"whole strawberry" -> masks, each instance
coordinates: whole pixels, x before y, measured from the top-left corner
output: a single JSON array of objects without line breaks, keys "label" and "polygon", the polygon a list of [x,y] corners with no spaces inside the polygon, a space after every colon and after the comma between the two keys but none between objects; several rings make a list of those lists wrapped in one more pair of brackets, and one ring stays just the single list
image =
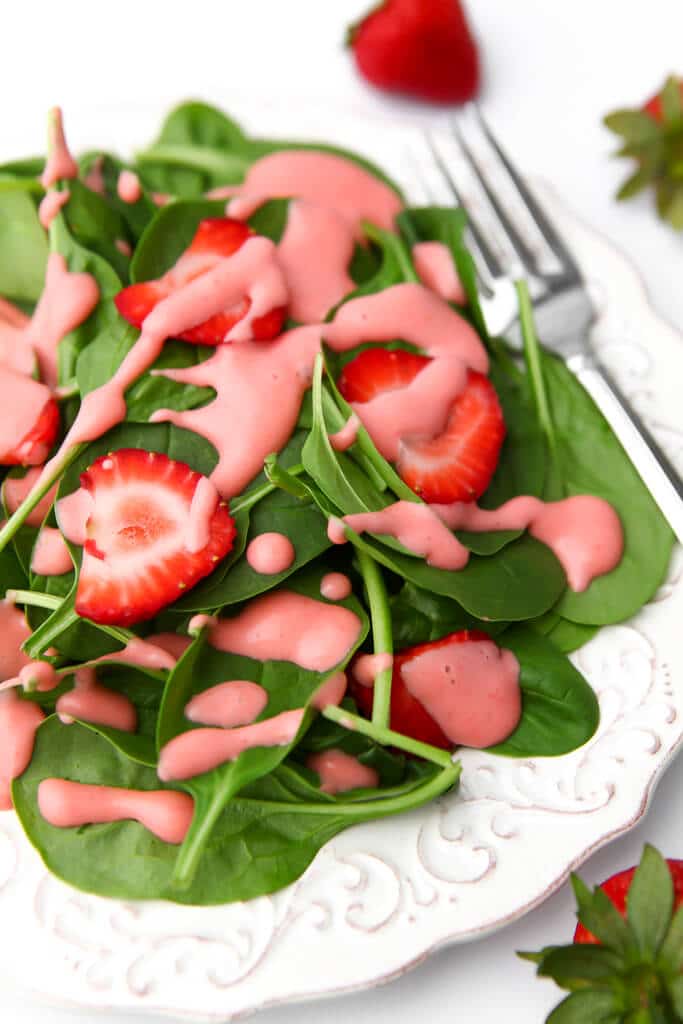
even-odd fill
[{"label": "whole strawberry", "polygon": [[479,85],[480,70],[477,50],[459,0],[384,0],[349,30],[348,39],[360,72],[370,83],[385,91],[409,94],[428,101],[440,103],[462,103],[476,95]]},{"label": "whole strawberry", "polygon": [[662,89],[640,109],[620,109],[606,116],[604,122],[609,129],[622,138],[623,144],[616,155],[630,157],[636,162],[636,169],[623,183],[617,195],[618,200],[630,198],[649,186],[654,188],[659,216],[678,230],[683,230],[683,78],[670,76]]},{"label": "whole strawberry", "polygon": [[579,924],[575,933],[573,945],[548,947],[539,953],[523,953],[519,955],[536,963],[538,976],[553,978],[558,985],[572,993],[548,1016],[546,1024],[599,1024],[675,1024],[683,1019],[683,860],[665,861],[653,847],[646,844],[639,867],[616,874],[591,892],[576,875],[571,878],[578,905]]}]

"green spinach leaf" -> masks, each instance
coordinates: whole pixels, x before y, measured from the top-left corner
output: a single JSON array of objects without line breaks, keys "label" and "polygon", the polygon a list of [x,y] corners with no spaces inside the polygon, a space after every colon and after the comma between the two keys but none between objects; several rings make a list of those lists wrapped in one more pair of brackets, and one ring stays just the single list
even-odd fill
[{"label": "green spinach leaf", "polygon": [[13,188],[0,191],[0,251],[3,255],[0,261],[0,295],[16,300],[37,302],[43,288],[48,251],[46,235],[39,222],[36,206],[32,198],[23,190]]}]

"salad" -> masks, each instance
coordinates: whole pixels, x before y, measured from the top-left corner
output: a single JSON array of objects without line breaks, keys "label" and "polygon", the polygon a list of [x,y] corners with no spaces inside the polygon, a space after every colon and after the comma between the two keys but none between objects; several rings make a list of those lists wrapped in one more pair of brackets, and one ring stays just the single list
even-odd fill
[{"label": "salad", "polygon": [[528,291],[518,285],[524,347],[521,353],[486,332],[461,209],[410,206],[385,173],[354,153],[327,146],[250,138],[223,112],[192,101],[169,114],[156,141],[131,162],[100,150],[72,157],[58,109],[50,113],[47,156],[0,165],[0,459],[5,520],[0,529],[0,794],[51,871],[78,888],[110,897],[215,904],[269,894],[297,879],[327,841],[347,826],[421,806],[458,785],[457,747],[479,747],[505,758],[562,755],[589,741],[600,719],[594,693],[567,656],[603,626],[629,619],[655,593],[667,570],[674,536],[603,417],[575,379],[535,338]]}]

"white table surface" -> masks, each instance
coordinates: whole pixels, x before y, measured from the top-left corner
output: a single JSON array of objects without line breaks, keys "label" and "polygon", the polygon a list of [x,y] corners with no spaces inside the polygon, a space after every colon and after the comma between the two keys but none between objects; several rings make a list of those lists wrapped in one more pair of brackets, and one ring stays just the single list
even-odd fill
[{"label": "white table surface", "polygon": [[[19,156],[18,141],[38,151],[42,146],[44,113],[55,102],[68,107],[145,99],[169,104],[191,95],[229,107],[231,93],[288,96],[351,106],[357,111],[439,122],[445,115],[433,109],[386,99],[360,83],[341,44],[345,25],[371,6],[371,0],[194,0],[186,6],[158,0],[122,0],[109,5],[63,0],[58,4],[12,4],[3,9],[2,28],[0,156]],[[600,125],[601,115],[618,106],[636,104],[656,88],[669,70],[682,70],[680,42],[683,35],[683,6],[679,0],[650,0],[646,6],[631,0],[577,0],[563,4],[539,0],[470,0],[468,5],[484,58],[484,104],[496,129],[518,163],[552,181],[578,213],[630,255],[644,277],[655,309],[683,330],[683,238],[657,222],[648,197],[620,206],[611,198],[626,167],[609,159],[614,140]],[[264,1024],[341,1024],[351,1018],[358,1024],[470,1021],[491,1021],[504,1010],[508,1024],[537,1024],[561,996],[551,983],[535,980],[532,966],[515,958],[514,951],[569,940],[574,923],[572,898],[566,885],[539,909],[489,939],[445,950],[400,980],[374,990],[334,1000],[268,1010],[259,1015]],[[662,781],[645,821],[630,834],[593,856],[581,872],[591,883],[637,860],[644,841],[654,842],[666,855],[683,857],[683,761],[676,762]],[[8,1024],[78,1024],[93,1015],[50,1008],[1,981],[0,1019]],[[102,1024],[144,1024],[150,1017],[101,1014]],[[11,941],[11,926],[2,922],[0,944]]]}]

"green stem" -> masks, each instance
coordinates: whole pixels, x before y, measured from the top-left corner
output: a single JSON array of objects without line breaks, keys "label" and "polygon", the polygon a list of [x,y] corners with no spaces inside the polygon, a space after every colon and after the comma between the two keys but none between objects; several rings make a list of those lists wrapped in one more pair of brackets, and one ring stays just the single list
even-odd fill
[{"label": "green stem", "polygon": [[447,751],[416,740],[387,728],[378,725],[336,706],[329,706],[322,711],[323,716],[345,728],[365,735],[382,745],[395,747],[444,767],[453,764],[451,756]]},{"label": "green stem", "polygon": [[[241,512],[249,510],[268,495],[278,489],[276,485],[268,481],[250,491],[234,501],[230,505],[230,513],[234,516]],[[293,476],[301,475],[304,471],[303,465],[299,464],[287,469],[287,473]]]},{"label": "green stem", "polygon": [[420,283],[419,278],[414,268],[410,254],[405,244],[398,235],[394,235],[380,229],[370,222],[364,220],[361,225],[364,234],[379,245],[391,250],[400,268],[405,282]]},{"label": "green stem", "polygon": [[[384,654],[393,655],[393,635],[390,611],[386,589],[381,571],[374,559],[364,552],[357,550],[357,557],[365,588],[370,610],[373,639],[373,650],[376,655]],[[373,693],[372,724],[377,727],[388,728],[390,720],[391,688],[393,671],[391,666],[381,671],[375,678]]]},{"label": "green stem", "polygon": [[39,607],[47,609],[54,610],[61,605],[63,598],[45,593],[23,590],[8,590],[6,593],[6,600],[11,603]]},{"label": "green stem", "polygon": [[[196,830],[191,830],[187,838],[180,848],[174,867],[172,878],[172,886],[182,889],[186,888],[190,885],[195,874],[206,844],[209,840],[218,819],[225,809],[225,801],[218,799],[213,799],[201,815],[201,821]],[[195,818],[199,815],[195,808]]]},{"label": "green stem", "polygon": [[540,352],[533,319],[533,313],[531,301],[526,281],[520,280],[515,283],[519,304],[520,322],[525,360],[531,383],[534,402],[539,422],[549,447],[550,452],[554,457],[556,450],[556,439],[540,359]]},{"label": "green stem", "polygon": [[30,514],[58,480],[68,466],[75,460],[85,445],[75,445],[64,453],[59,459],[54,459],[49,463],[50,471],[46,474],[41,475],[36,485],[22,503],[10,517],[0,531],[0,552],[4,549],[25,522]]}]

